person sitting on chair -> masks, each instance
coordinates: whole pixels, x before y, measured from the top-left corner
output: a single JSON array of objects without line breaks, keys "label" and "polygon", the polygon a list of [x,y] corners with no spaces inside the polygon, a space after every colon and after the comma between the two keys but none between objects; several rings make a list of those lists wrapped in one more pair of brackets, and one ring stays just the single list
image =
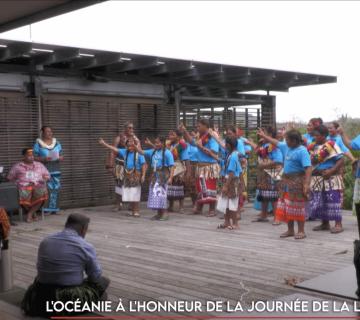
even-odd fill
[{"label": "person sitting on chair", "polygon": [[[90,220],[87,216],[76,213],[68,215],[64,230],[49,236],[42,240],[38,249],[37,270],[37,276],[34,282],[28,289],[22,302],[22,308],[26,315],[35,316],[46,316],[53,315],[46,311],[46,301],[61,301],[65,304],[68,301],[74,301],[79,300],[82,304],[96,302],[100,300],[107,300],[106,290],[110,282],[110,280],[102,276],[102,270],[97,258],[94,247],[84,239],[87,232]],[[86,273],[87,279],[83,278]]]},{"label": "person sitting on chair", "polygon": [[48,198],[48,193],[46,183],[50,178],[50,174],[43,164],[34,160],[33,151],[31,148],[22,149],[23,161],[16,164],[12,167],[8,175],[8,180],[12,182],[16,183],[19,193],[19,203],[27,212],[27,222],[29,223],[38,219],[36,213],[43,205]]}]

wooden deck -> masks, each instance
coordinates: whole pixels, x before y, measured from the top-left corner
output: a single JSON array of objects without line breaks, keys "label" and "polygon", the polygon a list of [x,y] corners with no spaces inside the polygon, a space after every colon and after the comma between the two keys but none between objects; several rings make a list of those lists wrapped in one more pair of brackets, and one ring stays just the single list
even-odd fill
[{"label": "wooden deck", "polygon": [[[291,277],[310,279],[321,274],[339,269],[352,263],[353,251],[353,241],[356,236],[356,219],[348,212],[344,213],[345,233],[333,235],[328,232],[314,232],[310,229],[319,222],[309,222],[306,227],[308,238],[301,242],[292,238],[280,239],[279,234],[285,230],[285,226],[273,226],[269,223],[252,223],[251,220],[257,212],[248,207],[243,215],[240,230],[233,231],[217,230],[215,226],[222,221],[218,217],[210,218],[185,214],[172,214],[170,220],[165,222],[151,221],[152,212],[144,209],[141,218],[126,217],[126,211],[114,212],[111,207],[98,207],[63,211],[60,215],[47,217],[44,221],[31,224],[22,223],[12,229],[12,244],[15,286],[26,288],[33,280],[36,273],[36,258],[38,245],[45,236],[62,229],[67,215],[71,212],[84,212],[92,219],[87,238],[95,247],[105,275],[111,278],[109,298],[117,302],[120,297],[125,303],[129,300],[213,300],[238,301],[241,297],[246,304],[256,300],[269,300],[296,293],[305,293],[322,297],[326,297],[294,288],[286,284],[284,278]],[[0,320],[24,319],[19,311],[0,301]]]}]

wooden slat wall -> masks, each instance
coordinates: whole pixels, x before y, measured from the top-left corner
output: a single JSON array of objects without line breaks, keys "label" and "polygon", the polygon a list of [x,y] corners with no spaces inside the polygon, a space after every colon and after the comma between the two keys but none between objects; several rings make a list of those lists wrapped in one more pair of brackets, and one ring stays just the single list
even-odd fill
[{"label": "wooden slat wall", "polygon": [[[136,134],[143,140],[146,136],[153,137],[158,133],[166,133],[175,126],[176,120],[175,108],[171,106],[164,106],[158,105],[159,101],[139,100],[132,100],[119,98],[80,96],[45,95],[43,99],[43,123],[52,127],[55,135],[63,145],[65,161],[62,165],[62,182],[61,207],[74,207],[107,204],[113,202],[114,194],[114,188],[112,176],[104,170],[107,151],[98,145],[97,141],[100,136],[110,143],[123,128],[126,121],[132,121],[136,129]],[[158,109],[156,118],[154,109]],[[144,196],[148,190],[144,188]]]},{"label": "wooden slat wall", "polygon": [[17,162],[21,161],[22,157],[21,152],[23,148],[32,147],[36,138],[38,135],[38,103],[37,99],[26,98],[20,93],[10,93],[0,92],[0,166],[4,166],[6,174],[10,170],[11,166]]}]

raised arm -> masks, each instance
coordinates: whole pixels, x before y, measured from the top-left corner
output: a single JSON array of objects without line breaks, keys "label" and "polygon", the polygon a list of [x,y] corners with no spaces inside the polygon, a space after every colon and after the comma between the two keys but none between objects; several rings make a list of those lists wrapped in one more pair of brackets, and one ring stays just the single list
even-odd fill
[{"label": "raised arm", "polygon": [[260,129],[257,132],[258,136],[262,138],[268,142],[276,146],[278,145],[279,141],[276,139],[269,136],[265,134],[264,130]]},{"label": "raised arm", "polygon": [[342,127],[339,127],[337,130],[338,134],[340,134],[345,145],[350,149],[352,149],[351,144],[351,140],[347,135]]},{"label": "raised arm", "polygon": [[115,147],[106,143],[101,137],[98,142],[99,142],[99,144],[103,146],[117,154],[118,153],[118,149]]},{"label": "raised arm", "polygon": [[181,123],[178,128],[183,134],[184,138],[188,143],[193,144],[193,138],[187,130],[183,123]]}]

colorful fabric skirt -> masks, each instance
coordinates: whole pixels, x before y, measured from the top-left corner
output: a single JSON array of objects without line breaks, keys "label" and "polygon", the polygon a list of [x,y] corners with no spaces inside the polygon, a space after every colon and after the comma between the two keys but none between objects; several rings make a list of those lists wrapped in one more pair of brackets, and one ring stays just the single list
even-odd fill
[{"label": "colorful fabric skirt", "polygon": [[294,174],[292,175],[283,175],[283,178],[279,184],[279,194],[280,196],[276,208],[276,220],[287,222],[292,221],[297,221],[304,222],[306,219],[306,205],[307,201],[303,193],[304,179],[304,174]]},{"label": "colorful fabric skirt", "polygon": [[[262,211],[262,205],[260,201],[258,199],[259,191],[260,190],[256,189],[256,193],[254,202],[253,207],[254,209],[258,211]],[[272,212],[273,210],[272,203],[270,202],[268,202],[268,205],[267,212]]]},{"label": "colorful fabric skirt", "polygon": [[[175,173],[174,171],[175,176],[174,177],[171,185],[168,185],[167,194],[168,200],[180,200],[184,199],[185,195],[184,188],[185,183],[184,180],[185,175],[185,171],[182,171],[185,169],[185,165],[181,162],[177,161],[175,163]],[[177,168],[180,168],[181,173],[177,174]]]},{"label": "colorful fabric skirt", "polygon": [[278,189],[278,182],[272,179],[270,175],[263,170],[259,170],[258,172],[257,179],[257,188],[259,192],[257,198],[258,201],[263,202],[276,202],[279,196]]},{"label": "colorful fabric skirt", "polygon": [[186,184],[186,193],[191,196],[194,196],[198,194],[196,186],[196,180],[197,182],[196,176],[197,166],[197,162],[191,162],[190,165],[190,173],[187,177],[189,178],[186,181],[185,186]]},{"label": "colorful fabric skirt", "polygon": [[199,205],[216,203],[217,199],[217,181],[220,175],[220,168],[217,163],[209,164],[199,163],[196,169],[196,187],[198,195],[197,198],[197,204]]},{"label": "colorful fabric skirt", "polygon": [[341,209],[342,200],[343,180],[341,175],[335,175],[326,180],[321,176],[317,176],[312,176],[311,183],[311,194],[310,198],[309,207],[310,217],[314,219],[320,219],[326,221],[334,221],[339,222],[342,220]]},{"label": "colorful fabric skirt", "polygon": [[48,198],[48,192],[46,186],[43,186],[39,185],[37,186],[23,186],[19,187],[19,201],[20,205],[27,207],[32,207],[37,204],[45,202]]},{"label": "colorful fabric skirt", "polygon": [[0,207],[0,228],[2,228],[2,233],[3,237],[5,240],[8,239],[10,231],[10,224],[8,216],[5,210],[5,209]]},{"label": "colorful fabric skirt", "polygon": [[59,172],[50,172],[50,179],[47,183],[48,190],[49,194],[49,200],[46,208],[44,208],[44,211],[52,212],[56,212],[60,210],[58,202],[59,202],[59,193],[61,186],[61,173]]},{"label": "colorful fabric skirt", "polygon": [[[217,210],[221,212],[226,213],[227,209],[231,211],[237,211],[239,206],[239,197],[241,193],[241,189],[240,185],[239,178],[234,178],[230,181],[228,191],[227,189],[225,193],[223,190],[218,198],[217,206]],[[225,178],[224,184],[225,184],[228,178]]]}]

